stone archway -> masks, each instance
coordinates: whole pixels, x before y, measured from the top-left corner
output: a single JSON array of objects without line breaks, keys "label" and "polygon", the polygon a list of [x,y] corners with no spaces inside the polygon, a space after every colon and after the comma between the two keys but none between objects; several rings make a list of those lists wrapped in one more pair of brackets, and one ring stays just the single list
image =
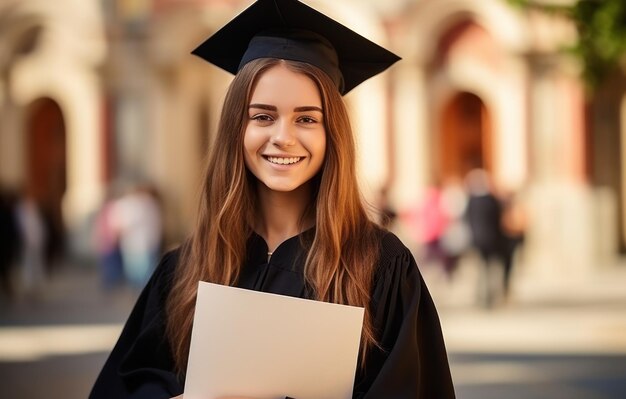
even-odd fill
[{"label": "stone archway", "polygon": [[429,65],[428,71],[432,83],[428,85],[433,101],[433,130],[437,135],[431,139],[434,148],[432,168],[434,177],[442,179],[463,178],[472,168],[482,168],[495,173],[498,169],[494,157],[498,154],[494,145],[494,135],[499,134],[494,129],[495,119],[499,116],[494,100],[498,93],[498,86],[490,86],[490,80],[501,73],[502,59],[498,45],[484,28],[472,20],[462,20],[453,25],[439,38],[437,49]]},{"label": "stone archway", "polygon": [[491,124],[490,113],[482,100],[474,94],[467,92],[460,92],[452,97],[448,103],[444,106],[439,117],[440,130],[438,136],[438,174],[442,179],[453,178],[463,178],[471,169],[479,167],[490,171],[492,167]]},{"label": "stone archway", "polygon": [[27,108],[26,119],[26,144],[25,148],[26,170],[26,177],[25,190],[40,205],[48,230],[48,255],[52,258],[58,257],[62,253],[64,245],[64,227],[62,211],[62,200],[67,187],[66,176],[67,161],[66,156],[66,132],[65,119],[59,105],[53,100],[49,98],[40,98],[31,103]]}]

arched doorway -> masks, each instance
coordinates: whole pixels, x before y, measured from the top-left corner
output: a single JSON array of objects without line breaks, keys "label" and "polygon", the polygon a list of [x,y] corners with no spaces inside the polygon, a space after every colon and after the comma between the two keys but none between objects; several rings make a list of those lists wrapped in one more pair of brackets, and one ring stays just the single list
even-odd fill
[{"label": "arched doorway", "polygon": [[472,168],[483,168],[490,171],[492,166],[491,145],[491,123],[488,111],[482,100],[474,94],[466,92],[461,92],[452,97],[444,107],[440,115],[439,149],[438,153],[439,165],[439,176],[444,179],[453,178],[463,178]]},{"label": "arched doorway", "polygon": [[42,98],[35,101],[27,108],[27,143],[26,147],[27,177],[25,188],[27,194],[37,201],[40,207],[48,230],[48,255],[51,260],[56,258],[62,253],[64,240],[64,228],[61,204],[66,188],[66,134],[65,123],[62,112],[59,106],[54,100],[47,98]]}]

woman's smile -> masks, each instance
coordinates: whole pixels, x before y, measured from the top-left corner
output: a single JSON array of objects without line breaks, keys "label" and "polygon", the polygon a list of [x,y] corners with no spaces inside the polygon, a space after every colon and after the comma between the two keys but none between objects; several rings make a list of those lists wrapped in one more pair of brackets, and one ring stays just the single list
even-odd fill
[{"label": "woman's smile", "polygon": [[305,157],[288,157],[272,156],[264,155],[263,157],[269,161],[271,163],[277,165],[293,165],[298,163]]}]

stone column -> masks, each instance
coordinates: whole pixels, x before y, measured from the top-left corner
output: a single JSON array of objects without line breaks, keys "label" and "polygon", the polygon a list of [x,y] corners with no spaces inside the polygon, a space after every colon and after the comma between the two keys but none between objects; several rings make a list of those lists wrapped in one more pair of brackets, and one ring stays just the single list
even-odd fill
[{"label": "stone column", "polygon": [[408,60],[404,60],[395,67],[393,85],[394,107],[391,114],[394,119],[393,124],[395,128],[394,137],[393,159],[395,175],[394,184],[390,193],[394,204],[400,210],[415,206],[420,197],[421,191],[428,184],[429,166],[432,162],[432,158],[427,117],[428,104],[426,98],[426,92],[425,71],[417,64]]},{"label": "stone column", "polygon": [[562,67],[567,62],[559,58],[533,59],[530,86],[530,154],[531,176],[529,210],[531,210],[527,244],[528,248],[528,264],[538,281],[567,284],[570,280],[581,280],[595,267],[593,253],[594,232],[593,199],[590,189],[584,182],[581,169],[577,165],[579,154],[583,153],[583,124],[571,121],[582,117],[584,104],[580,96],[577,101],[571,101],[572,90],[580,89],[578,80]]}]

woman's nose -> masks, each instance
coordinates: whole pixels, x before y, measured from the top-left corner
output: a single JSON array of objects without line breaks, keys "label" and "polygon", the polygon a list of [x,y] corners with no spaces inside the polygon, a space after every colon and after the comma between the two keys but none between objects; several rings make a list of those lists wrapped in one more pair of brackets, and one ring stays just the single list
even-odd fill
[{"label": "woman's nose", "polygon": [[276,125],[276,130],[274,131],[270,140],[271,144],[278,147],[283,147],[290,146],[295,144],[295,135],[293,131],[294,127],[290,123],[286,121],[282,121]]}]

